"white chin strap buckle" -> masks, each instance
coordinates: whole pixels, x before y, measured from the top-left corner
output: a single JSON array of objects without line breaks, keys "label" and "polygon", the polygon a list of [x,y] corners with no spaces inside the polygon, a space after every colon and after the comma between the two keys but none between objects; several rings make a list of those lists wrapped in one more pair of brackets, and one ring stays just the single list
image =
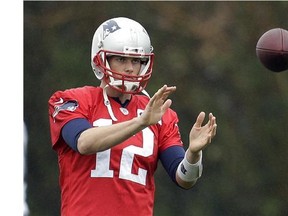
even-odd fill
[{"label": "white chin strap buckle", "polygon": [[140,83],[136,82],[124,81],[124,85],[123,82],[120,80],[115,80],[111,82],[110,81],[109,85],[114,86],[120,89],[123,89],[123,84],[125,88],[126,93],[127,92],[135,91],[137,88],[138,90],[139,84]]}]

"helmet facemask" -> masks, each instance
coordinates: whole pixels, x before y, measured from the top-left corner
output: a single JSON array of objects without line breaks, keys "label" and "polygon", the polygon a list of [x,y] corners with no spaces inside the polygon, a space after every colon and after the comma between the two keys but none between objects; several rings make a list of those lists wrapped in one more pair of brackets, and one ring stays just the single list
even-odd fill
[{"label": "helmet facemask", "polygon": [[[152,74],[152,70],[154,57],[154,53],[147,54],[129,53],[108,51],[104,50],[100,50],[94,58],[93,61],[99,72],[95,71],[94,70],[96,77],[98,73],[98,79],[104,79],[107,84],[112,88],[121,92],[122,93],[135,94],[143,91],[147,84]],[[113,57],[111,56],[116,56],[136,58],[140,58],[141,62],[141,67],[138,75],[133,75],[118,71],[112,70],[109,64],[109,57]],[[103,77],[99,77],[100,74]]]}]

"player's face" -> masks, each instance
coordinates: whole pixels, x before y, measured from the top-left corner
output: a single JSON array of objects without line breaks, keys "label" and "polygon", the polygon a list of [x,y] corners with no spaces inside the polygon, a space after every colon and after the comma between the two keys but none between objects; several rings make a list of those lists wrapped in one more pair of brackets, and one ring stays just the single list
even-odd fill
[{"label": "player's face", "polygon": [[120,73],[126,73],[130,75],[138,75],[140,71],[141,67],[141,60],[140,58],[136,58],[117,56],[113,56],[109,58],[109,64],[111,69]]}]

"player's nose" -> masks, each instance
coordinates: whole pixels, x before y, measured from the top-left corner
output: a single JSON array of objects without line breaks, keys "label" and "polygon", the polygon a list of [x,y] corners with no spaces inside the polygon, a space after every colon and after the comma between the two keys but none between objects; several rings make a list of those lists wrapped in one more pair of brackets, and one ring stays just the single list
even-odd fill
[{"label": "player's nose", "polygon": [[125,70],[125,72],[130,74],[131,72],[132,74],[134,69],[132,60],[127,60],[129,61],[126,61],[124,72]]}]

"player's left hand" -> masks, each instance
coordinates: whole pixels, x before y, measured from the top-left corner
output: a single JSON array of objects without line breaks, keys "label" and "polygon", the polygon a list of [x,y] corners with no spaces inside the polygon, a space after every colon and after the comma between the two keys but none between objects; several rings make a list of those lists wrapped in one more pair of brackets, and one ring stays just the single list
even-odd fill
[{"label": "player's left hand", "polygon": [[192,128],[189,135],[189,149],[191,153],[197,153],[204,149],[207,145],[211,143],[212,140],[216,134],[217,125],[216,122],[216,117],[211,113],[209,113],[209,119],[207,123],[203,126],[202,125],[204,121],[205,117],[205,113],[204,112],[200,112],[195,123]]}]

